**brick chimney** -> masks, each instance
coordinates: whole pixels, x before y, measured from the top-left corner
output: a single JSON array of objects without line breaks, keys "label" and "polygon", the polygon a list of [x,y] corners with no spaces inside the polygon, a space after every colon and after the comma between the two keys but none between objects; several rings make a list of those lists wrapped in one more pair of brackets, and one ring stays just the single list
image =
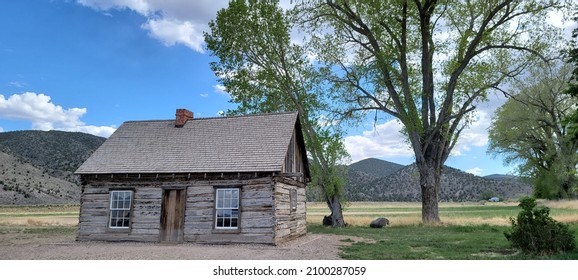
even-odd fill
[{"label": "brick chimney", "polygon": [[176,109],[176,116],[175,123],[175,127],[181,127],[185,125],[188,120],[192,120],[193,118],[193,112],[190,111],[186,109]]}]

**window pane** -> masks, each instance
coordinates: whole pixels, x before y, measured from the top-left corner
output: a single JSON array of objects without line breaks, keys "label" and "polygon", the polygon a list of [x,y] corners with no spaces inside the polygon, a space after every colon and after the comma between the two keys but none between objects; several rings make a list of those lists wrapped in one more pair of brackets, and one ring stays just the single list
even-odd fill
[{"label": "window pane", "polygon": [[216,192],[216,204],[217,202],[216,208],[218,209],[223,208],[223,190],[218,189]]},{"label": "window pane", "polygon": [[112,192],[111,195],[110,201],[111,201],[110,205],[111,209],[116,208],[117,208],[117,202],[116,204],[118,194],[116,192]]},{"label": "window pane", "polygon": [[231,190],[224,190],[224,203],[223,207],[226,208],[230,208],[231,206]]},{"label": "window pane", "polygon": [[224,203],[223,208],[231,208],[231,201],[230,197],[228,197],[223,200],[225,200]]},{"label": "window pane", "polygon": [[232,189],[232,197],[231,208],[237,209],[239,206],[239,191],[238,189],[234,189],[233,191]]},{"label": "window pane", "polygon": [[129,192],[128,191],[125,195],[125,199],[123,204],[123,208],[126,209],[130,209],[131,201],[131,193]]}]

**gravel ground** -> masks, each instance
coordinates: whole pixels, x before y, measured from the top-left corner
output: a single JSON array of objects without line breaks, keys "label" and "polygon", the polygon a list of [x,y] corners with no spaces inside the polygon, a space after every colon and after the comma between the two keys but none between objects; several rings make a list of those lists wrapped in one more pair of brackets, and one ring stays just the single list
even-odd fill
[{"label": "gravel ground", "polygon": [[347,239],[356,241],[356,237],[319,234],[310,234],[277,246],[267,245],[241,245],[237,244],[219,245],[209,245],[189,243],[176,244],[127,242],[76,242],[72,235],[40,236],[24,237],[16,233],[5,233],[0,235],[0,259],[9,260],[132,260],[136,259],[143,260],[331,260],[340,259],[338,255],[340,246],[344,246],[351,243],[342,241]]}]

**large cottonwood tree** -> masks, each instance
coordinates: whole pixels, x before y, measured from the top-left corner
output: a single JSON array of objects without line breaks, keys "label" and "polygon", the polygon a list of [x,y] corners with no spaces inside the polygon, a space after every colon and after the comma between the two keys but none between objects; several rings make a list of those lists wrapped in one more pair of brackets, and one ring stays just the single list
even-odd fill
[{"label": "large cottonwood tree", "polygon": [[557,199],[571,197],[577,184],[576,169],[578,162],[578,142],[574,141],[572,131],[564,120],[573,113],[578,102],[578,97],[573,97],[564,93],[571,74],[569,65],[554,65],[547,67],[543,66],[529,72],[528,76],[513,85],[516,91],[507,102],[496,111],[489,132],[489,151],[504,158],[507,163],[517,163],[519,173],[532,179],[534,183],[534,195],[539,198]]},{"label": "large cottonwood tree", "polygon": [[502,86],[521,73],[538,58],[545,60],[549,58],[548,49],[561,38],[546,22],[547,12],[561,8],[561,1],[555,0],[348,0],[297,1],[299,18],[319,66],[324,69],[326,80],[332,82],[331,90],[340,100],[350,104],[345,114],[375,110],[391,115],[403,123],[406,135],[413,150],[420,177],[422,200],[422,221],[426,224],[440,223],[438,204],[442,168],[479,103],[487,100],[489,92],[504,90]]},{"label": "large cottonwood tree", "polygon": [[[566,93],[574,97],[578,98],[578,28],[573,30],[572,37],[571,46],[568,50],[568,62],[573,68],[571,76],[568,82],[568,88],[566,89]],[[565,119],[565,123],[569,126],[570,132],[574,141],[578,141],[578,108],[576,108],[572,114]],[[574,22],[578,23],[578,11],[577,11],[574,18]]]},{"label": "large cottonwood tree", "polygon": [[329,107],[327,95],[323,90],[325,82],[321,80],[317,70],[307,58],[305,50],[300,46],[292,43],[290,37],[291,27],[287,13],[279,8],[276,1],[232,0],[228,7],[219,11],[215,20],[209,23],[210,31],[204,35],[208,50],[219,60],[211,63],[211,67],[238,107],[232,113],[295,111],[299,112],[312,172],[312,185],[319,186],[331,213],[331,224],[335,227],[345,226],[342,210],[344,179],[342,174],[343,170],[338,165],[347,155],[342,142],[341,131],[338,125],[331,124],[325,113]]}]

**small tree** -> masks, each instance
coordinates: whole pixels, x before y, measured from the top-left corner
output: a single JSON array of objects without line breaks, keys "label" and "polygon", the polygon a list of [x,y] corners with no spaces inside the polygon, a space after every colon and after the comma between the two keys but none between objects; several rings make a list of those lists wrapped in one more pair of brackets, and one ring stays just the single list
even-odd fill
[{"label": "small tree", "polygon": [[576,246],[573,232],[568,229],[568,226],[555,220],[549,216],[550,208],[543,206],[538,208],[535,199],[527,197],[521,200],[519,206],[523,209],[518,215],[516,220],[511,217],[512,229],[505,233],[506,238],[510,241],[513,247],[521,249],[524,253],[538,255],[550,255],[561,252],[574,250]]},{"label": "small tree", "polygon": [[311,185],[319,187],[330,210],[331,225],[335,227],[345,226],[342,210],[343,206],[345,178],[338,164],[348,156],[343,143],[340,125],[332,123],[328,115],[332,102],[326,96],[326,88],[316,68],[308,59],[306,51],[303,47],[291,42],[290,35],[292,24],[288,13],[282,10],[276,1],[235,0],[230,2],[228,7],[219,11],[215,20],[209,22],[210,33],[205,33],[206,48],[219,60],[211,63],[211,68],[231,96],[231,102],[238,104],[237,109],[227,112],[231,114],[263,112],[295,111],[299,112],[303,134],[306,143],[312,174]]}]

